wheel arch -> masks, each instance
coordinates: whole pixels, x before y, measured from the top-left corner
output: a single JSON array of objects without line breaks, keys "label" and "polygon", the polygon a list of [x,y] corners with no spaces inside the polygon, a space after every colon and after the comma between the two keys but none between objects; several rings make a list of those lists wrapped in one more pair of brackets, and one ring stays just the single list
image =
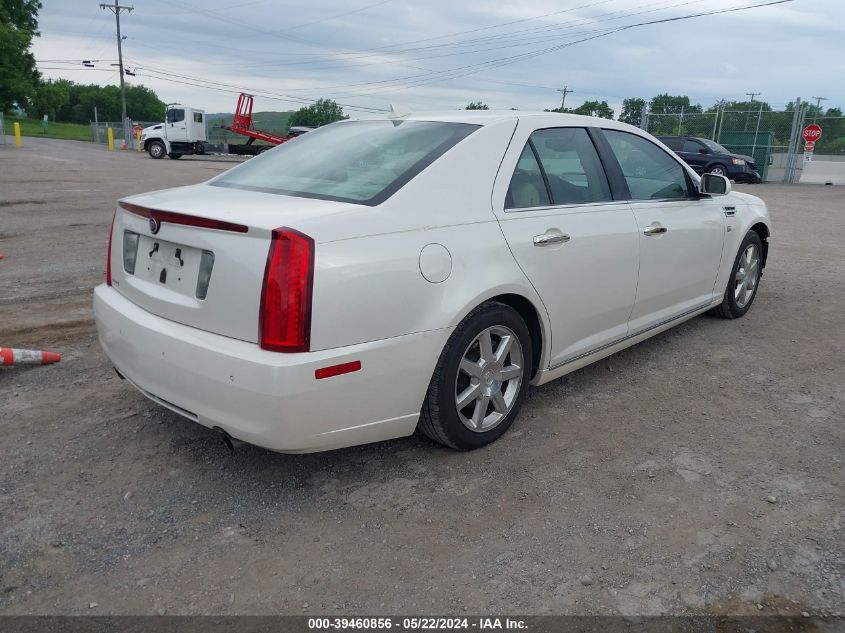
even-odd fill
[{"label": "wheel arch", "polygon": [[762,267],[765,268],[767,259],[769,246],[768,239],[770,235],[770,231],[767,225],[763,222],[757,222],[750,227],[748,231],[753,231],[759,235],[762,245]]},{"label": "wheel arch", "polygon": [[163,145],[165,149],[165,153],[169,152],[168,142],[164,138],[158,137],[152,137],[145,140],[143,148],[146,152],[150,145],[155,142],[159,142]]},{"label": "wheel arch", "polygon": [[533,380],[542,365],[545,356],[546,346],[549,336],[549,327],[547,322],[542,316],[546,313],[540,311],[536,302],[521,293],[510,290],[509,291],[493,292],[488,296],[478,297],[461,312],[456,324],[461,322],[466,316],[485,303],[496,302],[505,304],[517,311],[525,322],[531,335],[532,357],[532,367],[531,376]]}]

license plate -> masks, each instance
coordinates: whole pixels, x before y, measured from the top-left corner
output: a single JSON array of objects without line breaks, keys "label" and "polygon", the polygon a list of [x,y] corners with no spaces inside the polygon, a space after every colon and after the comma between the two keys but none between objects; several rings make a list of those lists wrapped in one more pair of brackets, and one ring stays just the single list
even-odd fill
[{"label": "license plate", "polygon": [[135,276],[145,280],[165,287],[175,292],[189,296],[195,296],[202,250],[196,248],[170,242],[147,236],[141,236],[139,242]]}]

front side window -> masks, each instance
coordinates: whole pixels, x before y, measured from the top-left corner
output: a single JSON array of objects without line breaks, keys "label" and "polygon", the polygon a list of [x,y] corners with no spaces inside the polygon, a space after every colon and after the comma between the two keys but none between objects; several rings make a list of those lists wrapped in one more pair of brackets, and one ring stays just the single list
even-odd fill
[{"label": "front side window", "polygon": [[690,196],[689,186],[685,171],[681,165],[660,147],[637,135],[616,130],[604,130],[605,135],[621,167],[633,200],[682,199]]},{"label": "front side window", "polygon": [[688,153],[699,153],[700,150],[705,148],[698,141],[690,140],[685,140],[684,142],[682,151]]},{"label": "front side window", "polygon": [[184,121],[185,117],[185,113],[184,109],[172,109],[167,112],[167,122],[172,123]]},{"label": "front side window", "polygon": [[384,201],[446,152],[477,129],[478,125],[444,122],[374,120],[368,121],[340,122],[311,131],[271,151],[261,154],[210,183],[215,186],[236,188],[294,196],[375,205]]}]

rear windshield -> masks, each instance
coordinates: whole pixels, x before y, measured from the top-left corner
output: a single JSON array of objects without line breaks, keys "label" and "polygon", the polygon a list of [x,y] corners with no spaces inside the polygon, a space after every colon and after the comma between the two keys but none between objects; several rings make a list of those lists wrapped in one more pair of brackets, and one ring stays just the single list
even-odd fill
[{"label": "rear windshield", "polygon": [[251,160],[210,183],[215,186],[238,188],[286,195],[373,205],[382,203],[444,153],[480,126],[460,123],[379,120],[369,121],[339,122],[307,133]]}]

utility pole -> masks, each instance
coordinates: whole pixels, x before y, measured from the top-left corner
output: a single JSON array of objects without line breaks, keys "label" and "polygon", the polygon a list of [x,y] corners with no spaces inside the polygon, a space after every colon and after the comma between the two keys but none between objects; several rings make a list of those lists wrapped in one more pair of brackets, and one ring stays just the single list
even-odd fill
[{"label": "utility pole", "polygon": [[825,97],[821,97],[813,96],[812,99],[816,99],[817,101],[816,109],[814,119],[814,121],[816,121],[821,113],[820,106],[820,102],[823,100],[827,100],[829,99]]},{"label": "utility pole", "polygon": [[763,93],[760,92],[749,92],[744,94],[750,96],[750,102],[753,103],[754,101],[754,97]]},{"label": "utility pole", "polygon": [[575,91],[567,88],[569,87],[565,85],[563,89],[557,89],[558,92],[562,93],[561,110],[564,110],[565,104],[565,99],[568,93],[569,95]]},{"label": "utility pole", "polygon": [[120,15],[122,11],[131,12],[135,8],[133,7],[119,5],[118,0],[114,0],[114,4],[106,4],[102,3],[99,5],[101,9],[110,11],[114,13],[116,20],[116,31],[119,61],[119,69],[121,96],[121,109],[122,119],[125,128],[125,121],[127,116],[126,107],[124,73],[124,69],[122,57],[122,39],[120,27]]}]

